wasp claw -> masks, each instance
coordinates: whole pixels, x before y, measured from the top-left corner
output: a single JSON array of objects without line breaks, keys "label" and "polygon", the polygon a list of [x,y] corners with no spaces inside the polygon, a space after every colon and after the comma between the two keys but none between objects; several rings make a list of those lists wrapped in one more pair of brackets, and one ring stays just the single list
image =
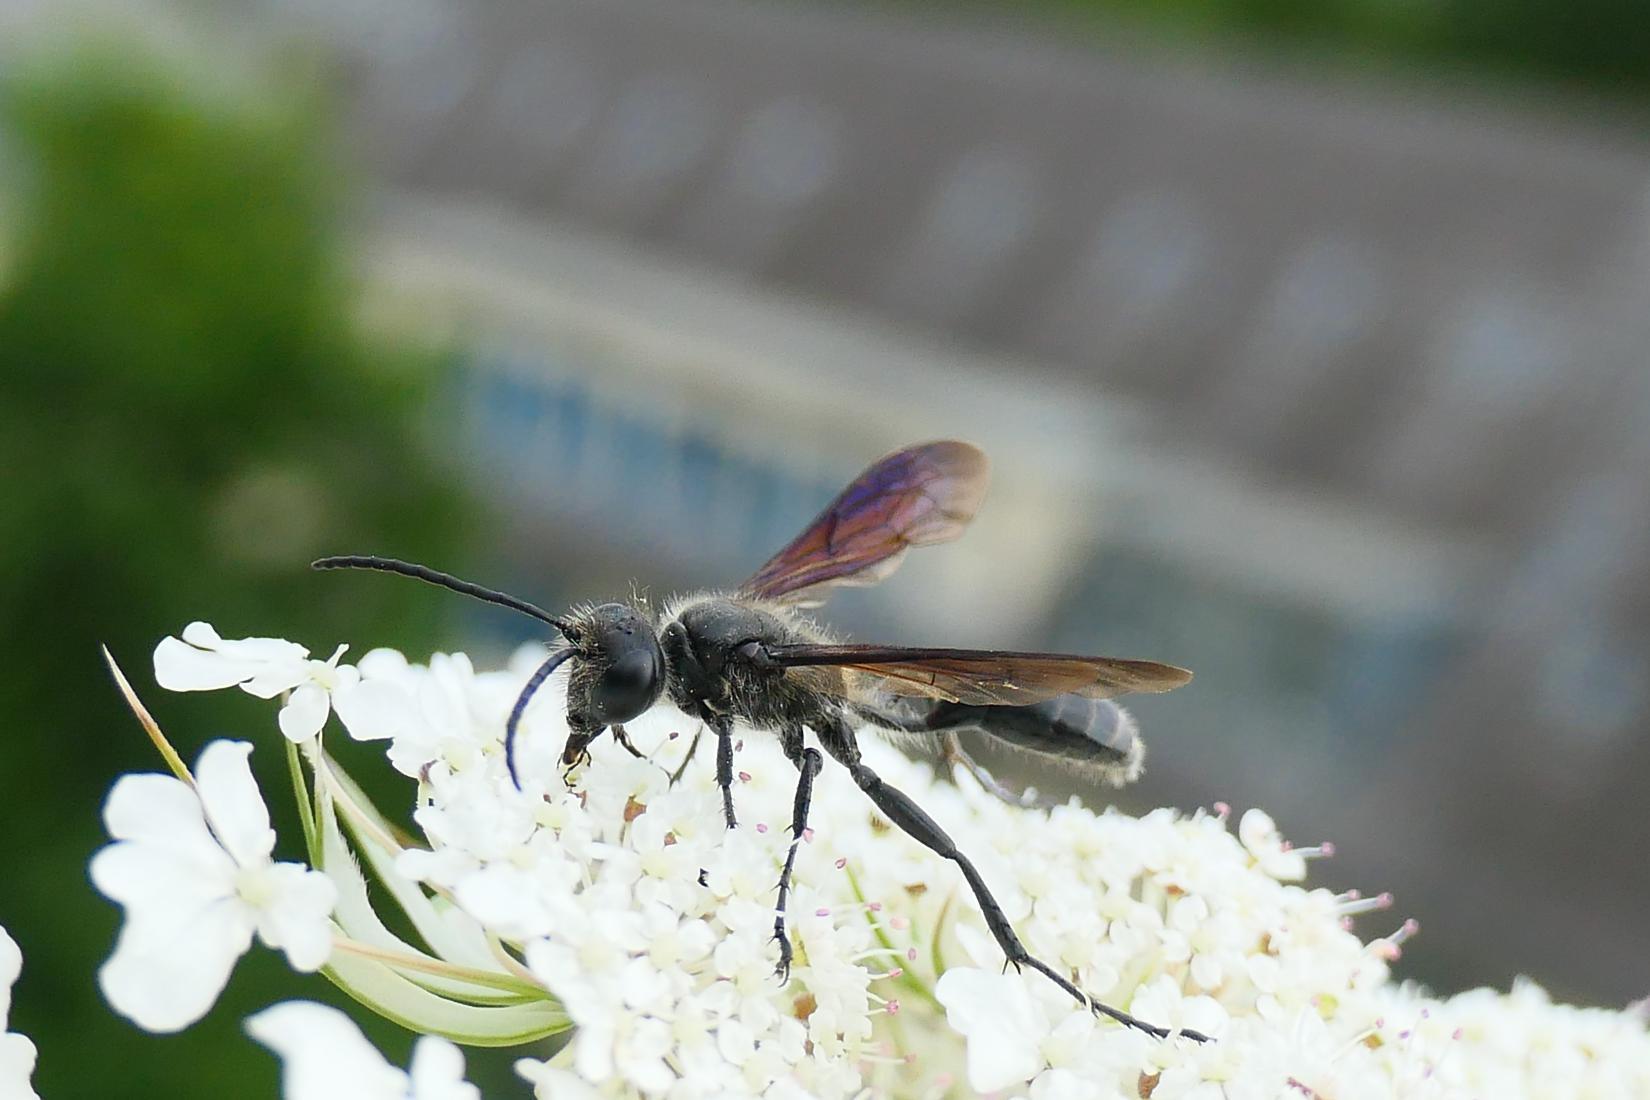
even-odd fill
[{"label": "wasp claw", "polygon": [[779,944],[779,960],[775,969],[775,973],[783,985],[788,982],[793,958],[793,948],[785,931],[782,924],[776,923],[772,940]]}]

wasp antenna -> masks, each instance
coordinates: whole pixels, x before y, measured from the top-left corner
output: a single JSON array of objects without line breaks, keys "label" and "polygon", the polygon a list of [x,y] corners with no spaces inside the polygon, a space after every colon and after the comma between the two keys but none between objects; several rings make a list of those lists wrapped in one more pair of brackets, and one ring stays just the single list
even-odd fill
[{"label": "wasp antenna", "polygon": [[520,791],[521,785],[515,762],[514,745],[519,722],[529,702],[548,677],[563,663],[575,654],[576,650],[571,647],[565,647],[554,652],[538,667],[529,679],[517,699],[507,720],[505,736],[505,750],[507,769],[515,787]]},{"label": "wasp antenna", "polygon": [[512,609],[553,626],[565,635],[569,633],[567,624],[536,605],[503,592],[485,587],[419,564],[375,556],[344,555],[319,558],[311,563],[311,568],[316,570],[357,569],[385,572],[414,578],[486,602]]}]

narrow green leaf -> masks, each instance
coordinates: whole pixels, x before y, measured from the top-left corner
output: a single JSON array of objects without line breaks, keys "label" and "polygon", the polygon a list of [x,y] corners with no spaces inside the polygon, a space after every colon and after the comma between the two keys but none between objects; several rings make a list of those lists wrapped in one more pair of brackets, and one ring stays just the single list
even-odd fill
[{"label": "narrow green leaf", "polygon": [[174,775],[191,787],[195,786],[194,778],[153,717],[138,697],[109,649],[105,646],[100,649],[126,703]]},{"label": "narrow green leaf", "polygon": [[520,1045],[553,1036],[569,1029],[573,1024],[559,1005],[540,1003],[505,1006],[477,1006],[461,1004],[430,992],[381,962],[336,952],[322,972],[348,995],[372,1011],[414,1032],[441,1036],[469,1046],[504,1047]]}]

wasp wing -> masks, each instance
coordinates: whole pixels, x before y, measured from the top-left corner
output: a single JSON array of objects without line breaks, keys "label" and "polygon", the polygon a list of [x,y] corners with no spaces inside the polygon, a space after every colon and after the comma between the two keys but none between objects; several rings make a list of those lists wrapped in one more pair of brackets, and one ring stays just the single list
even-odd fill
[{"label": "wasp wing", "polygon": [[960,441],[939,441],[908,447],[880,459],[853,481],[794,540],[759,569],[739,590],[743,593],[799,606],[812,606],[823,602],[825,589],[839,585],[862,586],[877,583],[893,572],[910,547],[944,542],[958,537],[978,509],[989,482],[989,464],[982,450]]},{"label": "wasp wing", "polygon": [[1189,682],[1193,675],[1186,669],[1151,661],[1031,652],[848,645],[793,644],[766,647],[763,658],[772,666],[798,670],[807,684],[828,693],[858,701],[873,700],[879,693],[927,698],[980,706],[1026,706],[1068,694],[1099,700],[1134,692],[1162,693]]}]

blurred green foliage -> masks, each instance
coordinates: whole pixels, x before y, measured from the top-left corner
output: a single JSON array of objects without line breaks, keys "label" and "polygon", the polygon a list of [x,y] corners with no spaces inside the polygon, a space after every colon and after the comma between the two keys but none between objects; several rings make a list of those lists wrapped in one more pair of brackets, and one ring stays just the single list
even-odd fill
[{"label": "blurred green foliage", "polygon": [[42,1051],[35,1084],[43,1096],[115,1097],[275,1095],[275,1064],[239,1032],[242,1016],[285,996],[326,994],[322,978],[297,979],[264,950],[243,962],[219,1011],[178,1038],[151,1038],[114,1016],[99,996],[93,973],[112,945],[119,914],[86,884],[85,862],[104,839],[96,808],[118,772],[163,769],[117,697],[99,660],[98,643],[108,644],[188,760],[210,736],[247,736],[269,803],[288,818],[280,851],[297,854],[273,710],[237,692],[171,697],[155,689],[148,657],[157,639],[199,616],[229,635],[270,634],[299,640],[324,657],[339,639],[428,649],[447,603],[411,586],[331,583],[304,568],[318,552],[376,550],[457,565],[470,507],[426,454],[421,427],[440,357],[363,335],[335,221],[342,192],[316,97],[281,82],[168,56],[135,62],[128,42],[116,48],[40,57],[9,72],[0,93],[0,134],[11,157],[0,293],[0,616],[9,662],[0,680],[0,834],[5,840],[0,916],[26,953],[12,1020]]}]

